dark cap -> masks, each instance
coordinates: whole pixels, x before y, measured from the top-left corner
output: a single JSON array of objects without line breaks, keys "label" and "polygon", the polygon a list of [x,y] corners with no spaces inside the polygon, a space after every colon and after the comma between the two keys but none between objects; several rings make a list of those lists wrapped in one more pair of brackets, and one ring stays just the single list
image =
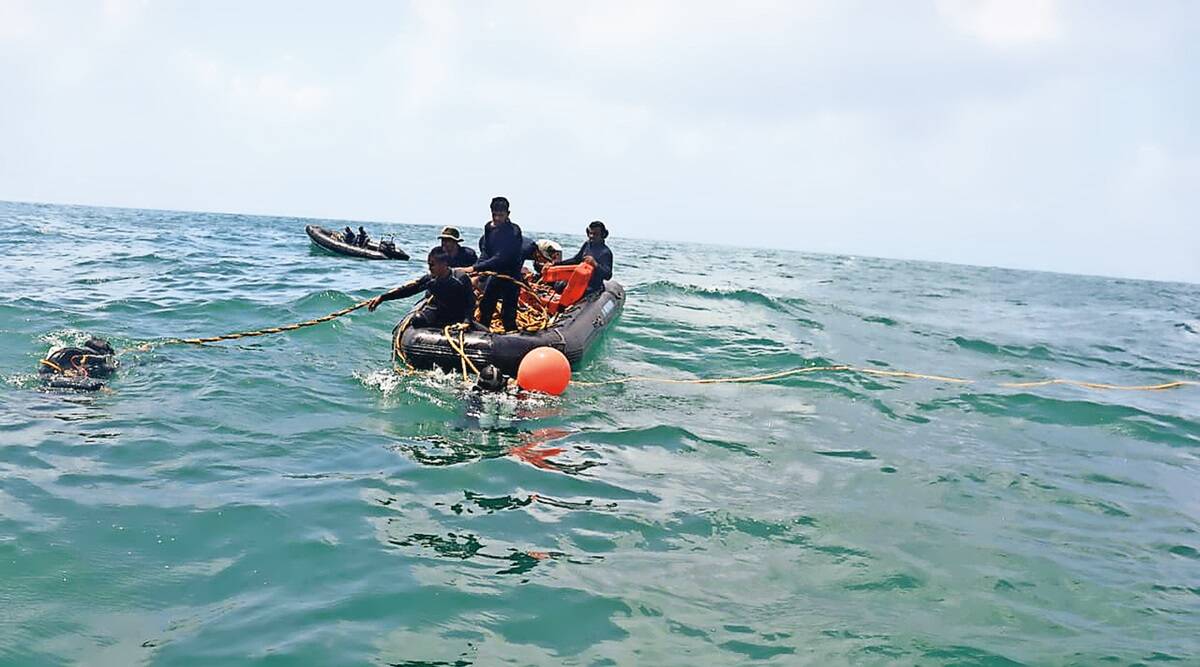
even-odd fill
[{"label": "dark cap", "polygon": [[508,212],[510,205],[506,197],[499,196],[493,198],[490,206],[492,212]]}]

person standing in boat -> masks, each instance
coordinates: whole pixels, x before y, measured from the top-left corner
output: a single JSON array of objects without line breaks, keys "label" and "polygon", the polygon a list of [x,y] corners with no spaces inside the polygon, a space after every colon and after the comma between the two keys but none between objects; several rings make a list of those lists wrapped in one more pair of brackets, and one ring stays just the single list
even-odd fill
[{"label": "person standing in boat", "polygon": [[577,264],[584,261],[589,261],[595,266],[587,288],[587,294],[603,289],[604,281],[612,278],[613,256],[606,242],[609,233],[602,221],[597,220],[590,223],[586,228],[587,240],[573,257],[556,262],[555,265],[568,265]]},{"label": "person standing in boat", "polygon": [[447,254],[451,268],[464,268],[471,267],[479,260],[475,251],[469,247],[461,246],[463,240],[457,227],[448,226],[443,228],[439,236],[440,248]]},{"label": "person standing in boat", "polygon": [[516,318],[520,289],[519,284],[522,262],[522,230],[509,219],[510,209],[508,200],[503,197],[494,197],[491,203],[492,220],[485,225],[483,234],[480,239],[480,259],[467,272],[495,272],[498,276],[487,280],[480,302],[480,324],[489,329],[498,301],[501,305],[501,320],[506,331],[517,330]]},{"label": "person standing in boat", "polygon": [[457,272],[450,268],[448,254],[439,247],[429,251],[427,260],[429,271],[427,275],[375,297],[368,305],[368,310],[373,311],[383,302],[412,296],[424,290],[429,298],[425,304],[409,321],[409,326],[419,328],[440,328],[450,325],[470,321],[475,309],[474,289],[469,278],[462,272]]}]

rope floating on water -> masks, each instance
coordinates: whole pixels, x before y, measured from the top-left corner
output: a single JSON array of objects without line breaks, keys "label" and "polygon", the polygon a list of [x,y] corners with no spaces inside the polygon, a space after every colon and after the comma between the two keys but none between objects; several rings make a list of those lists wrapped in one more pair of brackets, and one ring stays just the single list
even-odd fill
[{"label": "rope floating on water", "polygon": [[210,337],[198,338],[175,338],[164,341],[159,344],[188,344],[197,345],[280,333],[317,325],[346,315],[368,305],[372,299],[367,299],[348,307],[324,316],[302,322],[252,331],[233,333]]},{"label": "rope floating on water", "polygon": [[[649,376],[632,376],[599,381],[573,380],[571,384],[583,387],[594,387],[638,383],[650,383],[692,385],[756,383],[771,381],[802,374],[843,372],[885,377],[926,380],[937,382],[959,384],[984,384],[978,380],[910,372],[857,367],[846,365],[827,365],[794,368],[761,375],[685,379]],[[307,321],[262,329],[200,338],[174,338],[163,341],[159,344],[188,344],[197,345],[280,333],[313,326],[341,317],[369,305],[372,299],[366,299],[346,308]],[[1001,382],[996,385],[1003,388],[1031,388],[1055,385],[1065,385],[1096,390],[1123,391],[1160,391],[1190,386],[1200,386],[1200,382],[1185,380],[1146,385],[1122,385],[1057,378],[1028,382]],[[450,347],[461,357],[463,381],[468,381],[468,368],[478,376],[480,371],[467,356],[465,350],[465,326],[449,326],[444,328],[443,333]],[[539,313],[526,310],[528,328],[521,329],[536,331],[548,325],[553,320],[543,307]],[[531,291],[530,287],[522,281],[507,276],[482,271],[482,275],[510,280]],[[408,368],[395,370],[406,373],[414,370],[397,344],[396,355]],[[400,326],[402,332],[419,308],[412,310]],[[452,336],[455,332],[459,334],[457,340]],[[54,365],[46,360],[43,364]]]},{"label": "rope floating on water", "polygon": [[[956,384],[984,384],[975,380],[937,375],[856,367],[844,365],[800,367],[763,375],[686,379],[644,376],[633,376],[601,381],[585,381],[573,380],[571,384],[584,387],[593,387],[634,383],[651,383],[696,385],[764,382],[807,373],[842,372],[909,379],[917,379]],[[1159,391],[1188,386],[1200,386],[1200,382],[1183,380],[1151,385],[1120,385],[1064,379],[1050,379],[1030,382],[1009,382],[997,383],[1000,388],[1030,388],[1060,384],[1098,390],[1135,391]]]}]

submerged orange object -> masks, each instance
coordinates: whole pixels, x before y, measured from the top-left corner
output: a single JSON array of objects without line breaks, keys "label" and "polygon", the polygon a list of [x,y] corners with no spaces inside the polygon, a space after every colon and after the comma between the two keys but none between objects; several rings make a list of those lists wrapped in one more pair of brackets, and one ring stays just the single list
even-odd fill
[{"label": "submerged orange object", "polygon": [[553,395],[560,395],[568,386],[571,376],[570,364],[564,354],[556,349],[544,346],[535,349],[526,354],[520,363],[517,375],[517,382],[520,387],[529,391],[536,391]]}]

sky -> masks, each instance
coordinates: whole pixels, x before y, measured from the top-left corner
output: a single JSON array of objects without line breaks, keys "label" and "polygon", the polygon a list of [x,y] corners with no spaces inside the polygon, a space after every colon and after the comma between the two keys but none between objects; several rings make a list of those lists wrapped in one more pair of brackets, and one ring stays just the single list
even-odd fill
[{"label": "sky", "polygon": [[599,218],[619,237],[666,239],[1193,282],[1200,280],[1200,3],[1187,0],[1122,1],[996,0],[657,2],[206,2],[0,0],[0,199],[11,200],[480,226],[492,195],[508,195],[515,220],[530,230],[572,232]]}]

